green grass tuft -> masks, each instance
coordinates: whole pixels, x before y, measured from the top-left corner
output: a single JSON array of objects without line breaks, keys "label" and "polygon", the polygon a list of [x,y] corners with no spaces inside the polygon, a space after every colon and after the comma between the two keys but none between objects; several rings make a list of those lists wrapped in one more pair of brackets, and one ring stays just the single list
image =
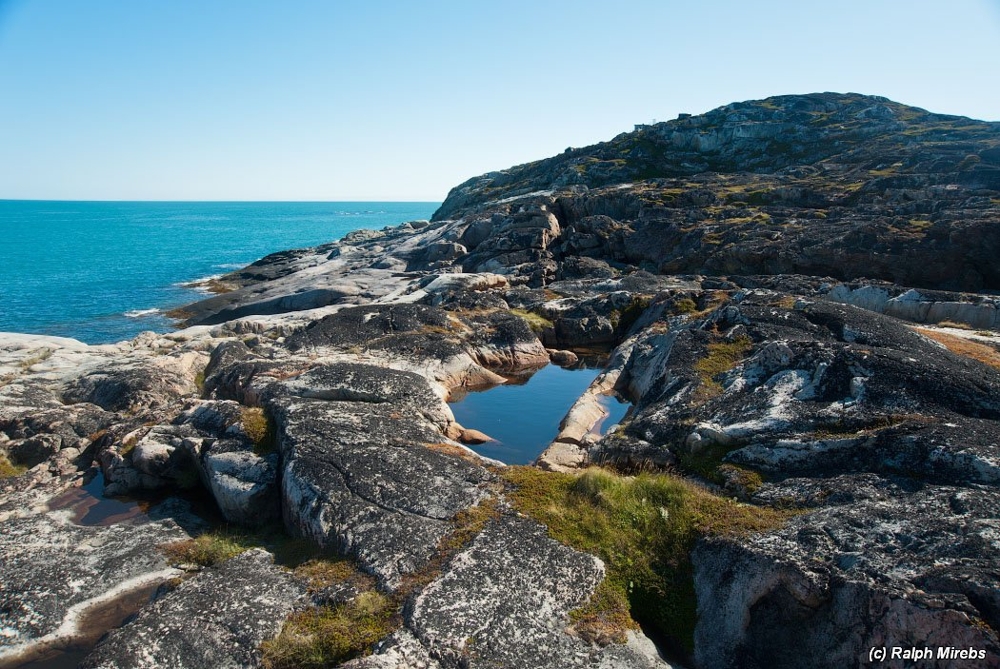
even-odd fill
[{"label": "green grass tuft", "polygon": [[368,653],[373,645],[396,628],[396,606],[392,600],[376,591],[370,590],[360,594],[354,599],[342,605],[313,607],[294,614],[287,620],[280,634],[274,639],[266,641],[261,646],[264,669],[316,669],[333,666]]},{"label": "green grass tuft", "polygon": [[263,456],[273,452],[276,447],[276,436],[273,423],[260,407],[243,408],[241,415],[241,423],[244,432],[254,445],[253,452],[259,456]]},{"label": "green grass tuft", "polygon": [[540,333],[550,328],[554,328],[554,323],[550,320],[536,313],[520,309],[511,309],[510,312],[526,321],[531,329],[536,333]]},{"label": "green grass tuft", "polygon": [[721,384],[714,378],[719,375],[732,369],[743,359],[752,348],[753,344],[749,337],[742,336],[730,341],[710,343],[707,348],[707,354],[693,365],[702,383],[703,392],[708,398],[720,394],[723,390]]},{"label": "green grass tuft", "polygon": [[595,467],[578,476],[544,471],[529,467],[508,467],[501,472],[516,488],[509,495],[517,510],[547,525],[551,536],[563,543],[600,557],[607,566],[606,586],[596,592],[589,603],[572,614],[581,635],[597,640],[620,640],[631,622],[623,615],[622,602],[627,602],[631,618],[657,630],[684,652],[691,652],[697,611],[690,552],[698,536],[739,536],[776,527],[787,516],[772,510],[745,505],[718,496],[672,475],[643,473],[636,477],[624,477]]},{"label": "green grass tuft", "polygon": [[221,530],[200,535],[196,538],[162,545],[160,549],[171,563],[178,564],[194,564],[205,567],[217,565],[259,544],[246,535]]},{"label": "green grass tuft", "polygon": [[27,470],[24,466],[12,464],[8,457],[6,454],[0,453],[0,479],[14,478],[22,474]]}]

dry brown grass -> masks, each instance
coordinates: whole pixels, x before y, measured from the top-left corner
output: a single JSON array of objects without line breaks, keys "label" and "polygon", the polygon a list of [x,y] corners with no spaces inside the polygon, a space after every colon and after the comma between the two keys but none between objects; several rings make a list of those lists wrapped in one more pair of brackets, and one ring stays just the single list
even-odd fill
[{"label": "dry brown grass", "polygon": [[996,369],[1000,369],[1000,352],[988,345],[969,340],[961,337],[926,328],[913,328],[918,332],[940,343],[954,353],[971,358]]}]

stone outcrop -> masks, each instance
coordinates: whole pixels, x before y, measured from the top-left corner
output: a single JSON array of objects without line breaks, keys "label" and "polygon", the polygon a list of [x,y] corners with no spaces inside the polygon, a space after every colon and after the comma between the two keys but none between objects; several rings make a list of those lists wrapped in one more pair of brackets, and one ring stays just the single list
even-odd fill
[{"label": "stone outcrop", "polygon": [[293,579],[289,573],[274,566],[272,556],[262,549],[252,549],[214,568],[206,570],[158,596],[126,626],[112,631],[80,665],[81,669],[117,669],[147,667],[203,668],[214,667],[231,669],[260,666],[260,644],[278,634],[285,618],[296,608],[302,607],[307,600],[305,589]]},{"label": "stone outcrop", "polygon": [[161,543],[189,538],[189,533],[181,526],[190,524],[172,508],[167,508],[142,522],[101,526],[76,524],[73,509],[52,510],[35,504],[36,495],[44,490],[42,499],[50,500],[65,490],[68,482],[64,479],[39,476],[29,490],[5,489],[3,495],[12,508],[2,520],[3,531],[0,535],[0,553],[3,557],[0,573],[0,660],[29,659],[94,634],[86,626],[86,615],[133,592],[148,589],[178,575],[178,570],[171,568],[158,548]]},{"label": "stone outcrop", "polygon": [[[455,188],[432,221],[352,233],[332,244],[274,254],[222,279],[236,290],[185,307],[186,329],[96,348],[60,338],[0,334],[0,510],[0,663],[78,637],[80,614],[127,591],[178,575],[156,545],[197,535],[205,529],[176,499],[106,526],[89,526],[59,502],[99,465],[108,494],[168,494],[176,488],[202,487],[230,525],[289,534],[350,558],[397,606],[397,629],[344,667],[665,667],[647,638],[630,629],[627,643],[596,644],[575,633],[571,612],[591,599],[606,573],[599,559],[559,544],[537,522],[514,512],[497,466],[466,447],[489,436],[456,422],[446,402],[453,390],[503,383],[507,375],[553,363],[570,366],[598,349],[608,356],[604,371],[571,409],[538,465],[568,473],[597,462],[631,473],[664,469],[741,503],[789,511],[785,525],[747,537],[737,533],[698,540],[688,562],[697,611],[691,667],[856,666],[870,646],[951,646],[984,649],[990,667],[1000,658],[996,520],[1000,490],[1000,379],[995,295],[1000,286],[1000,125],[944,116],[861,95],[814,94],[729,105],[707,114],[639,128],[609,141],[471,180]],[[169,586],[93,650],[84,667],[260,666],[260,647],[295,609],[347,602],[350,582],[310,590],[257,549]],[[612,434],[595,432],[608,393],[627,398],[634,406]],[[910,324],[949,324],[947,347]]]}]

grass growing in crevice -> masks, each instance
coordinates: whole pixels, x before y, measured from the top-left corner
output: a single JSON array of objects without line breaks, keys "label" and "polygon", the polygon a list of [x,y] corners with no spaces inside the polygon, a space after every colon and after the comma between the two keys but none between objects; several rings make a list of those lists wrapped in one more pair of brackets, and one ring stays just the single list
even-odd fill
[{"label": "grass growing in crevice", "polygon": [[28,469],[25,467],[20,465],[16,465],[11,462],[6,454],[0,452],[0,479],[7,479],[16,477],[24,473]]},{"label": "grass growing in crevice", "polygon": [[255,530],[241,528],[221,527],[202,534],[192,539],[165,544],[159,547],[171,562],[177,564],[193,564],[204,567],[215,566],[251,548],[263,548],[272,553],[276,564],[292,569],[296,568],[310,561],[324,557],[324,551],[311,541],[289,537],[280,524],[275,524]]},{"label": "grass growing in crevice", "polygon": [[219,530],[206,533],[192,539],[164,544],[160,548],[170,562],[174,564],[192,564],[204,567],[215,566],[261,544],[245,534],[224,530]]},{"label": "grass growing in crevice", "polygon": [[476,506],[460,511],[451,519],[452,531],[439,542],[429,563],[417,572],[404,576],[403,581],[397,591],[397,595],[402,602],[412,594],[420,590],[440,575],[443,568],[452,558],[462,550],[479,534],[489,521],[500,517],[497,497],[490,497],[483,500]]},{"label": "grass growing in crevice", "polygon": [[719,468],[725,457],[733,448],[714,442],[708,444],[700,443],[693,452],[683,449],[678,455],[679,463],[684,470],[714,483],[723,483]]},{"label": "grass growing in crevice", "polygon": [[203,396],[205,391],[205,384],[206,376],[204,368],[196,374],[194,379],[194,383],[198,392],[199,396]]},{"label": "grass growing in crevice", "polygon": [[470,543],[489,521],[499,515],[496,497],[490,497],[476,506],[460,512],[452,519],[452,531],[438,543],[433,559],[418,572],[407,575],[398,589],[390,596],[378,592],[373,578],[360,572],[350,560],[320,557],[300,563],[292,572],[314,592],[337,583],[349,582],[359,594],[347,602],[330,606],[316,606],[294,614],[288,618],[278,636],[261,644],[263,666],[267,669],[308,669],[334,666],[351,659],[367,655],[374,644],[402,625],[402,609],[409,598],[439,576],[445,564]]},{"label": "grass growing in crevice", "polygon": [[[776,527],[788,516],[777,511],[745,505],[715,495],[678,477],[664,474],[643,474],[626,478],[602,469],[592,468],[579,475],[548,472],[529,467],[507,467],[502,474],[514,487],[508,496],[519,511],[547,525],[550,536],[569,546],[599,556],[607,566],[606,580],[589,602],[571,615],[581,636],[597,641],[619,641],[635,619],[667,638],[677,652],[691,653],[697,606],[690,553],[697,539],[703,536],[739,536]],[[623,602],[627,602],[630,620],[624,615]]]},{"label": "grass growing in crevice", "polygon": [[241,424],[244,432],[253,443],[254,453],[261,457],[274,451],[276,447],[276,431],[273,423],[261,407],[250,407],[242,410],[241,415]]},{"label": "grass growing in crevice", "polygon": [[634,296],[630,303],[622,311],[614,310],[610,314],[609,319],[613,327],[621,333],[627,333],[632,326],[637,321],[652,302],[652,297],[647,295]]},{"label": "grass growing in crevice", "polygon": [[511,309],[510,313],[515,315],[523,319],[535,333],[540,333],[550,328],[554,328],[554,323],[550,320],[536,313],[520,309]]},{"label": "grass growing in crevice", "polygon": [[350,601],[339,605],[314,607],[292,614],[277,637],[262,644],[263,666],[267,669],[317,669],[333,666],[362,655],[397,626],[398,610],[394,600],[372,589],[361,593]]},{"label": "grass growing in crevice", "polygon": [[753,343],[748,336],[741,336],[729,341],[714,342],[707,345],[707,354],[695,363],[694,368],[697,373],[702,384],[700,389],[703,400],[722,394],[722,386],[715,377],[734,368],[747,354],[752,349]]}]

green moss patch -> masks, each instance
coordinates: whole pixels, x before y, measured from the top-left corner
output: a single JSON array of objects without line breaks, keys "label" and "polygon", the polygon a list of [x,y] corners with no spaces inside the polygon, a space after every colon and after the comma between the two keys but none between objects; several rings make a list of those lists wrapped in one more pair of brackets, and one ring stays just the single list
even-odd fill
[{"label": "green moss patch", "polygon": [[550,536],[565,544],[600,557],[608,567],[605,581],[588,603],[572,614],[576,629],[584,637],[599,642],[620,641],[635,619],[658,632],[673,643],[678,651],[691,652],[697,605],[693,582],[693,570],[689,555],[699,536],[739,536],[779,526],[786,516],[773,510],[744,505],[715,495],[678,477],[662,474],[643,474],[627,478],[596,467],[577,475],[549,472],[529,467],[508,467],[502,474],[514,486],[509,496],[517,510],[547,525]]},{"label": "green moss patch", "polygon": [[715,342],[708,344],[706,355],[695,363],[694,368],[698,374],[702,384],[702,392],[706,399],[721,394],[723,389],[720,383],[716,380],[717,376],[734,368],[749,352],[752,348],[753,344],[749,337],[742,336],[730,341]]},{"label": "green moss patch", "polygon": [[244,408],[241,414],[241,423],[244,432],[254,445],[254,453],[260,456],[273,452],[276,446],[276,432],[273,424],[260,407]]}]

